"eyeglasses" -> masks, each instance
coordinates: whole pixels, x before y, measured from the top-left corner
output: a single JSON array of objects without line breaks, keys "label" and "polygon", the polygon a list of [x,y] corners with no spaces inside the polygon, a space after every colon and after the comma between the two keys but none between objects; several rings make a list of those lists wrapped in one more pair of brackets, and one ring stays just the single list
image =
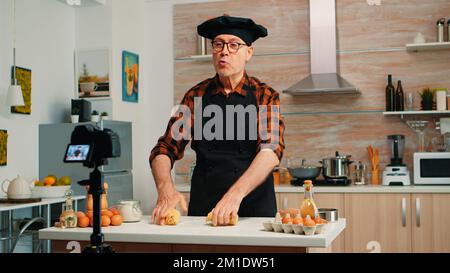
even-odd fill
[{"label": "eyeglasses", "polygon": [[245,45],[246,45],[245,43],[233,42],[216,41],[212,41],[212,46],[214,53],[217,53],[223,51],[225,45],[227,45],[227,48],[230,53],[237,53],[240,48]]}]

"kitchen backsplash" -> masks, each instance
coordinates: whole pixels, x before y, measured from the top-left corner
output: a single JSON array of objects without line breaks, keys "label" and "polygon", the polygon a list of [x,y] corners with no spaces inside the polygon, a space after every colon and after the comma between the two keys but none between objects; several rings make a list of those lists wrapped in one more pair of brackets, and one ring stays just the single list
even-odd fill
[{"label": "kitchen backsplash", "polygon": [[[414,92],[416,96],[415,103],[418,109],[420,104],[418,93],[424,87],[445,87],[450,89],[450,51],[435,51],[412,53],[406,52],[405,45],[412,42],[417,32],[422,32],[429,43],[436,40],[435,20],[439,17],[450,17],[450,4],[449,0],[429,1],[383,1],[381,6],[369,6],[366,1],[336,0],[337,13],[338,69],[340,74],[360,89],[362,96],[356,97],[341,95],[306,97],[294,97],[280,92],[307,76],[310,68],[309,55],[309,0],[247,0],[174,5],[174,91],[174,104],[179,103],[185,92],[197,83],[215,74],[211,61],[192,60],[188,57],[196,54],[197,39],[196,26],[205,20],[225,13],[235,16],[249,17],[268,28],[269,36],[254,43],[254,56],[248,65],[247,72],[270,85],[280,93],[281,107],[286,126],[285,137],[286,144],[285,159],[292,157],[306,158],[312,163],[334,154],[335,150],[352,155],[352,159],[369,163],[366,147],[371,145],[380,150],[381,170],[390,161],[390,147],[387,140],[388,134],[404,134],[406,138],[405,162],[412,168],[412,154],[416,148],[416,136],[399,117],[386,117],[381,114],[385,107],[385,89],[388,74],[392,74],[394,82],[401,79],[405,93]],[[195,158],[195,154],[188,146],[184,158],[176,164],[175,172],[188,175],[190,166]],[[430,124],[428,131],[432,136],[437,133]]]}]

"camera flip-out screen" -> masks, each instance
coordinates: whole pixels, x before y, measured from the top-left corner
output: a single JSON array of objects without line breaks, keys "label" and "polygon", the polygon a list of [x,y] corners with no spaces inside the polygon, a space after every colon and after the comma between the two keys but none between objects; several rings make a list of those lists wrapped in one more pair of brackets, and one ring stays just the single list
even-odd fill
[{"label": "camera flip-out screen", "polygon": [[69,144],[66,151],[64,159],[64,162],[69,162],[67,163],[74,162],[84,162],[88,160],[92,149],[91,145],[90,145]]}]

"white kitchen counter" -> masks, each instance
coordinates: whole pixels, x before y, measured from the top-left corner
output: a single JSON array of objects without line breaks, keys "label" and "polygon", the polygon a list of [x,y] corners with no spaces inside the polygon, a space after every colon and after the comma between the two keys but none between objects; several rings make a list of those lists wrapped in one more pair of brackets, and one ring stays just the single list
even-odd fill
[{"label": "white kitchen counter", "polygon": [[[214,227],[205,223],[205,217],[191,217],[183,216],[177,226],[161,226],[148,223],[151,216],[144,216],[143,221],[136,223],[124,223],[120,226],[116,227],[111,226],[106,228],[102,228],[105,238],[105,242],[124,242],[147,243],[180,244],[230,245],[243,246],[299,247],[308,248],[325,248],[329,247],[339,234],[345,229],[346,223],[345,219],[340,219],[334,223],[329,223],[323,234],[309,236],[292,234],[269,232],[263,230],[262,222],[267,221],[273,221],[273,218],[240,218],[238,226]],[[39,232],[39,239],[71,241],[88,241],[93,228],[86,228],[64,229],[51,227],[53,228],[41,229]]]},{"label": "white kitchen counter", "polygon": [[[450,193],[450,185],[435,185],[431,186],[427,185],[395,186],[386,186],[366,185],[362,186],[354,185],[350,185],[348,186],[318,186],[314,187],[314,192],[317,193]],[[304,193],[303,187],[299,186],[285,185],[275,186],[275,192],[280,193]],[[190,186],[185,183],[181,184],[175,184],[176,188],[181,192],[190,192]]]},{"label": "white kitchen counter", "polygon": [[[9,211],[27,208],[39,206],[45,206],[60,203],[64,203],[66,200],[65,196],[61,198],[49,198],[43,199],[42,198],[40,202],[26,203],[20,204],[8,203],[0,204],[0,212],[5,211]],[[77,201],[82,200],[86,198],[86,196],[72,196],[72,200]]]}]

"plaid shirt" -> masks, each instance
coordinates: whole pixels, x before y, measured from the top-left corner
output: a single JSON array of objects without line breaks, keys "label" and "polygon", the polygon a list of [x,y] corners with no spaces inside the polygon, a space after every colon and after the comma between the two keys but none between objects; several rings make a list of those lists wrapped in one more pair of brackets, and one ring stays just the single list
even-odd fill
[{"label": "plaid shirt", "polygon": [[[274,89],[264,83],[262,83],[256,78],[250,77],[245,73],[241,81],[233,91],[227,94],[224,89],[217,74],[212,78],[203,81],[192,88],[186,93],[180,104],[188,107],[191,112],[191,125],[194,124],[194,98],[203,96],[207,87],[211,84],[215,85],[213,89],[213,95],[222,95],[226,97],[235,92],[245,97],[248,92],[253,92],[250,90],[255,90],[255,95],[257,103],[257,107],[263,106],[267,106],[267,117],[266,121],[260,121],[260,115],[257,115],[258,126],[266,126],[267,130],[267,135],[262,139],[268,139],[263,141],[258,133],[257,140],[257,151],[269,149],[274,151],[280,161],[281,161],[285,147],[284,142],[284,132],[285,126],[282,118],[279,114],[279,108],[280,104],[279,95]],[[166,155],[170,158],[173,167],[174,161],[179,160],[183,157],[185,148],[190,140],[183,139],[177,140],[172,137],[171,133],[173,124],[182,118],[182,114],[175,113],[171,117],[164,135],[160,137],[155,147],[152,149],[149,160],[150,163],[157,155],[162,154]],[[192,139],[194,135],[193,130],[193,126],[185,129],[190,131]],[[278,112],[273,112],[271,106],[278,106]],[[278,127],[271,130],[275,125],[278,119]],[[274,125],[267,126],[269,123]]]}]

